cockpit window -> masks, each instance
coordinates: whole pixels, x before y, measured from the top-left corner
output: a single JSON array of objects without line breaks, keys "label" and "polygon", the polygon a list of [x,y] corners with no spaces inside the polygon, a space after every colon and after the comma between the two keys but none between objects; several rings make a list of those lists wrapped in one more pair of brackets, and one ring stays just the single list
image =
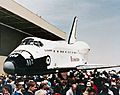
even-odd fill
[{"label": "cockpit window", "polygon": [[35,45],[39,47],[42,47],[43,45],[44,44],[40,41],[34,41],[34,39],[30,38],[23,40],[21,44],[22,45]]},{"label": "cockpit window", "polygon": [[34,45],[39,46],[41,46],[42,48],[43,45],[44,44],[39,41],[34,41]]}]

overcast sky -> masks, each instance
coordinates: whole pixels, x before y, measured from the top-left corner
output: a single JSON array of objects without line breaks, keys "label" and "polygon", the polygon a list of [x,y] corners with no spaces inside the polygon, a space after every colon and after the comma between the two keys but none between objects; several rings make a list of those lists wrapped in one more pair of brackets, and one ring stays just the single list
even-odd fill
[{"label": "overcast sky", "polygon": [[69,33],[74,16],[77,16],[78,18],[77,36],[78,40],[81,40],[87,42],[91,48],[91,50],[89,54],[88,62],[92,64],[120,64],[120,19],[120,0],[14,0],[16,1],[31,11],[45,19],[47,21],[55,26],[68,34]]}]

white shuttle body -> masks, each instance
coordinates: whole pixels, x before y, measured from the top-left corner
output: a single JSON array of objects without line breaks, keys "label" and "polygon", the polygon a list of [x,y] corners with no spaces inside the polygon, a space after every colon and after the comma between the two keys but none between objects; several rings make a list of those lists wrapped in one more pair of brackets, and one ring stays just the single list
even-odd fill
[{"label": "white shuttle body", "polygon": [[[77,21],[77,17],[75,17],[73,23],[71,31],[69,37],[68,41],[52,41],[39,38],[35,37],[28,37],[22,40],[21,44],[11,53],[9,55],[4,64],[4,71],[9,74],[28,75],[33,75],[42,74],[51,73],[55,72],[59,70],[61,71],[65,71],[73,69],[76,69],[81,66],[80,70],[81,69],[91,69],[89,65],[89,67],[86,65],[87,61],[86,55],[87,56],[90,50],[90,48],[87,43],[86,43],[82,41],[77,41],[76,38],[76,31]],[[93,65],[92,68],[93,70]],[[99,68],[98,66],[97,68]]]}]

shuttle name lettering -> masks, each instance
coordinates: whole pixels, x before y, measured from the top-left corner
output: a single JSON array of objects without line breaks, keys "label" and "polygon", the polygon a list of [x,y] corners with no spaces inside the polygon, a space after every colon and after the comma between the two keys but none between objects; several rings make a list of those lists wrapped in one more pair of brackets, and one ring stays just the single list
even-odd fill
[{"label": "shuttle name lettering", "polygon": [[75,62],[81,60],[78,58],[74,58],[71,56],[70,55],[71,62]]}]

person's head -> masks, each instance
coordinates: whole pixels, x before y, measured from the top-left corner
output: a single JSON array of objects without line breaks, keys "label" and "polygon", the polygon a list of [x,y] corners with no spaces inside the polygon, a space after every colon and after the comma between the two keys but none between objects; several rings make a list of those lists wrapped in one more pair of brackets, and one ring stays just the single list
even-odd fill
[{"label": "person's head", "polygon": [[10,95],[10,88],[8,86],[4,86],[2,89],[2,91],[3,95]]},{"label": "person's head", "polygon": [[61,85],[64,86],[67,84],[67,80],[61,80]]},{"label": "person's head", "polygon": [[24,87],[21,85],[23,84],[18,84],[20,83],[16,84],[16,89],[19,90]]},{"label": "person's head", "polygon": [[91,91],[90,89],[88,95],[96,95],[96,92],[93,88]]},{"label": "person's head", "polygon": [[48,76],[47,75],[43,75],[44,80],[47,80],[48,78]]},{"label": "person's head", "polygon": [[25,91],[25,90],[22,84],[18,83],[17,85],[16,83],[16,91],[21,91],[23,94]]},{"label": "person's head", "polygon": [[15,78],[11,76],[10,78],[9,76],[8,82],[10,83],[15,80]]},{"label": "person's head", "polygon": [[30,81],[28,84],[28,89],[32,91],[33,93],[36,89],[36,83],[34,81]]},{"label": "person's head", "polygon": [[39,89],[41,89],[45,90],[49,87],[47,87],[47,83],[43,82],[42,82],[39,87]]},{"label": "person's head", "polygon": [[77,89],[77,85],[76,84],[72,84],[72,89],[73,91]]}]

